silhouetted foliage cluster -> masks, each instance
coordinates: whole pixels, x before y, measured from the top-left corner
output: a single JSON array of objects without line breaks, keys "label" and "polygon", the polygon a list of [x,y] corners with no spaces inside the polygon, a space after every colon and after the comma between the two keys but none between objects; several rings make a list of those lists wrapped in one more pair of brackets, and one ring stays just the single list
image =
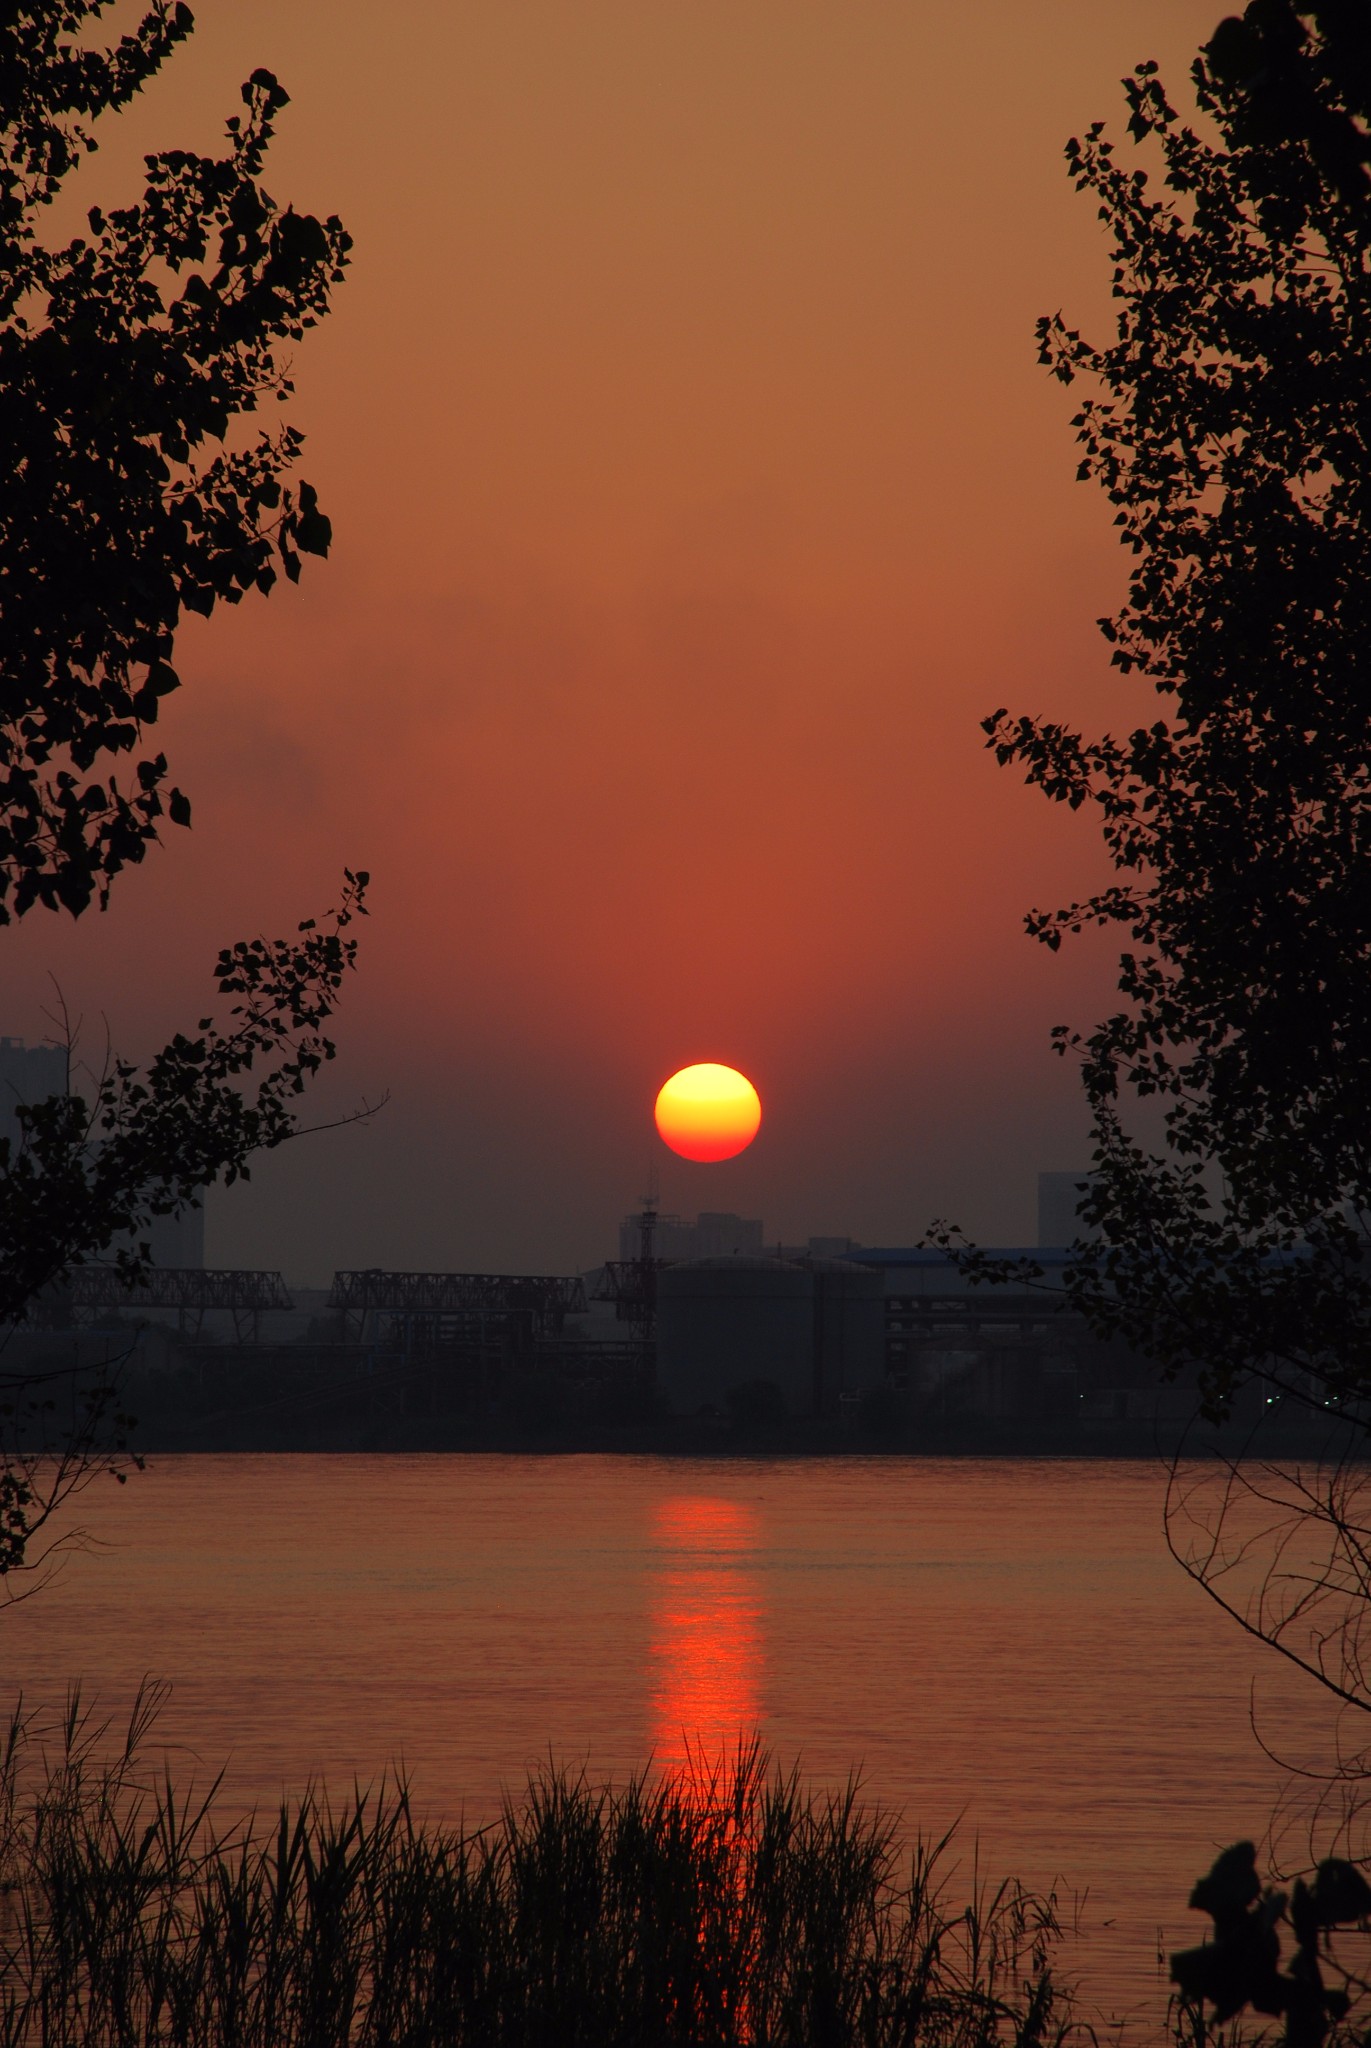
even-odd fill
[{"label": "silhouetted foliage cluster", "polygon": [[1208,63],[1215,77],[1227,89],[1232,136],[1237,142],[1264,145],[1287,143],[1301,147],[1340,194],[1353,201],[1371,196],[1371,146],[1365,124],[1371,117],[1371,14],[1362,0],[1316,0],[1314,5],[1298,6],[1291,0],[1259,0],[1241,16],[1222,20],[1208,47]]},{"label": "silhouetted foliage cluster", "polygon": [[[143,1277],[147,1258],[135,1238],[152,1217],[177,1213],[216,1177],[229,1184],[246,1175],[251,1154],[274,1147],[296,1133],[294,1101],[336,1049],[324,1030],[355,960],[356,940],[343,934],[363,908],[367,874],[347,874],[343,902],[322,924],[308,919],[293,939],[242,941],[220,953],[215,971],[219,994],[236,997],[227,1027],[202,1017],[194,1037],[178,1034],[143,1070],[117,1059],[97,1078],[92,1102],[76,1091],[15,1110],[22,1136],[17,1151],[0,1138],[0,1322],[19,1318],[33,1299],[93,1253],[133,1233],[113,1261],[131,1281]],[[241,1085],[266,1063],[250,1094]]]},{"label": "silhouetted foliage cluster", "polygon": [[[1127,600],[1101,627],[1120,673],[1148,678],[1162,703],[1157,719],[1121,736],[1088,737],[1057,722],[999,711],[985,723],[994,751],[1055,801],[1096,810],[1117,879],[1087,900],[1030,915],[1028,930],[1050,947],[1092,925],[1126,927],[1117,1010],[1091,1031],[1057,1030],[1057,1050],[1079,1057],[1094,1129],[1094,1178],[1083,1212],[1102,1240],[1078,1248],[1068,1291],[1101,1334],[1121,1335],[1172,1371],[1198,1364],[1212,1413],[1253,1373],[1303,1398],[1340,1403],[1371,1393],[1371,992],[1371,227],[1363,118],[1371,101],[1368,12],[1364,4],[1302,9],[1256,0],[1241,19],[1225,22],[1193,69],[1206,135],[1179,119],[1151,63],[1125,81],[1131,137],[1160,153],[1165,191],[1119,161],[1101,123],[1067,147],[1070,176],[1094,197],[1113,242],[1118,335],[1099,347],[1054,317],[1040,323],[1041,359],[1063,384],[1088,386],[1074,423],[1082,449],[1079,476],[1103,485],[1132,563]],[[1144,1143],[1125,1103],[1152,1097],[1164,1109],[1165,1143]]]},{"label": "silhouetted foliage cluster", "polygon": [[[1224,1851],[1190,1893],[1190,1908],[1207,1912],[1214,1921],[1213,1940],[1170,1956],[1171,1976],[1183,1998],[1197,2005],[1212,2003],[1216,2022],[1223,2024],[1250,2006],[1257,2013],[1285,2019],[1285,2048],[1321,2048],[1332,2027],[1348,2018],[1353,2001],[1347,1988],[1325,1984],[1326,1942],[1334,1929],[1364,1922],[1371,1911],[1371,1889],[1361,1871],[1343,1859],[1322,1860],[1309,1884],[1299,1877],[1288,1894],[1260,1886],[1253,1843],[1241,1842]],[[1297,1945],[1288,1970],[1281,1970],[1279,1923],[1287,1917]]]},{"label": "silhouetted foliage cluster", "polygon": [[279,350],[322,317],[351,245],[340,223],[280,208],[259,183],[266,149],[287,96],[269,71],[252,74],[220,160],[174,149],[149,157],[141,201],[88,214],[88,232],[54,248],[38,239],[41,215],[95,144],[91,122],[128,103],[194,25],[186,5],[157,0],[113,51],[83,47],[80,32],[108,9],[109,0],[27,0],[0,15],[0,924],[38,904],[79,912],[157,837],[161,818],[188,824],[189,802],[168,784],[164,754],[144,755],[120,778],[110,765],[136,751],[177,681],[172,644],[179,618],[272,586],[279,568],[298,579],[301,552],[327,554],[331,532],[309,484],[284,485],[303,438],[288,425],[232,441],[233,424],[292,390]]},{"label": "silhouetted foliage cluster", "polygon": [[[51,248],[38,237],[42,215],[95,144],[92,122],[129,102],[194,25],[180,0],[153,0],[114,49],[96,48],[88,36],[110,0],[27,0],[0,11],[0,925],[39,905],[80,915],[155,838],[163,815],[185,825],[191,815],[160,754],[135,760],[122,781],[110,764],[135,753],[175,687],[174,636],[181,618],[299,575],[301,553],[326,554],[331,532],[309,485],[285,486],[302,437],[290,426],[233,436],[262,400],[292,391],[279,350],[322,317],[351,245],[340,223],[281,209],[259,183],[266,149],[287,96],[268,71],[252,74],[220,160],[177,149],[150,156],[140,201],[87,214],[88,233]],[[186,1207],[208,1183],[245,1176],[250,1155],[296,1134],[294,1100],[335,1049],[324,1031],[356,949],[345,930],[363,907],[366,873],[348,874],[340,909],[286,939],[245,941],[219,954],[218,991],[235,999],[228,1023],[177,1035],[143,1070],[111,1057],[93,1087],[19,1109],[20,1143],[0,1142],[0,1327],[25,1317],[73,1266],[101,1257],[132,1281],[147,1262],[147,1222]],[[33,1563],[31,1539],[93,1470],[122,1471],[128,1419],[118,1412],[116,1374],[83,1371],[78,1359],[69,1370],[0,1369],[0,1582]]]}]

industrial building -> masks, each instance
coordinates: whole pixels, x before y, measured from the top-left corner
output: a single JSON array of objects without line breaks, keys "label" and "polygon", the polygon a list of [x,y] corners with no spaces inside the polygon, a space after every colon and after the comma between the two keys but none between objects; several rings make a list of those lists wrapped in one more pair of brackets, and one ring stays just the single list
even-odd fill
[{"label": "industrial building", "polygon": [[656,1373],[658,1390],[676,1414],[725,1413],[739,1389],[761,1383],[776,1388],[787,1412],[799,1416],[832,1415],[883,1381],[885,1373],[885,1316],[881,1274],[848,1261],[820,1259],[802,1262],[745,1255],[696,1260],[662,1268],[657,1280]]},{"label": "industrial building", "polygon": [[[579,1277],[362,1270],[337,1273],[328,1296],[295,1305],[279,1274],[205,1270],[202,1209],[152,1224],[153,1270],[131,1289],[102,1261],[75,1270],[12,1341],[36,1351],[122,1342],[139,1380],[138,1403],[174,1430],[265,1430],[288,1408],[301,1428],[380,1428],[404,1416],[440,1428],[629,1426],[679,1432],[692,1442],[880,1442],[894,1447],[968,1441],[1010,1447],[1048,1429],[1064,1444],[1109,1440],[1110,1432],[1184,1423],[1195,1406],[1194,1388],[1160,1388],[1147,1361],[1093,1335],[1064,1290],[1088,1172],[1039,1175],[1039,1245],[983,1249],[1010,1277],[980,1285],[951,1252],[914,1246],[862,1246],[844,1236],[764,1249],[762,1220],[723,1212],[661,1217],[650,1203],[620,1227],[620,1258]],[[14,1105],[66,1086],[64,1052],[0,1040],[0,1085],[12,1129]],[[175,1333],[147,1326],[174,1317]]]},{"label": "industrial building", "polygon": [[[1062,1283],[1069,1254],[1062,1250],[998,1248],[998,1257],[1031,1259],[1040,1270],[1020,1284],[974,1287],[946,1253],[890,1246],[854,1258],[793,1260],[748,1254],[651,1266],[655,1301],[628,1289],[622,1322],[599,1328],[591,1289],[579,1277],[366,1271],[336,1273],[324,1312],[287,1331],[290,1298],[277,1273],[152,1270],[136,1288],[120,1288],[109,1267],[80,1267],[29,1326],[9,1335],[12,1364],[125,1363],[132,1407],[171,1446],[283,1442],[368,1442],[392,1427],[458,1444],[466,1433],[640,1430],[640,1448],[726,1443],[862,1444],[890,1448],[1146,1445],[1185,1426],[1195,1414],[1195,1387],[1160,1387],[1148,1362],[1096,1337],[1070,1307]],[[146,1327],[158,1308],[176,1311],[176,1331]],[[641,1280],[641,1262],[626,1262],[618,1283]]]}]

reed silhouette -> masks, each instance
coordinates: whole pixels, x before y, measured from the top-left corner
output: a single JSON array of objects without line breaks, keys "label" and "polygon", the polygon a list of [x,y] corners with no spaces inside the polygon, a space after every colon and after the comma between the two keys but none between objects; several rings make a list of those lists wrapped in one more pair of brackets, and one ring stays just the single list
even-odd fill
[{"label": "reed silhouette", "polygon": [[1008,1882],[953,1899],[944,1841],[902,1846],[893,1823],[846,1791],[819,1794],[773,1766],[754,1741],[710,1768],[604,1786],[548,1766],[483,1829],[421,1821],[403,1779],[353,1793],[337,1806],[319,1789],[265,1817],[226,1819],[218,1780],[198,1795],[150,1764],[148,1743],[160,1692],[146,1688],[118,1734],[72,1696],[57,1727],[16,1717],[0,1759],[0,2042],[11,2048],[81,2044],[235,2044],[235,2048],[428,2043],[614,2048],[616,2044],[870,2044],[870,2048],[1050,2048],[1074,2028],[1072,2005],[1052,1970],[1059,1929],[1053,1903]]}]

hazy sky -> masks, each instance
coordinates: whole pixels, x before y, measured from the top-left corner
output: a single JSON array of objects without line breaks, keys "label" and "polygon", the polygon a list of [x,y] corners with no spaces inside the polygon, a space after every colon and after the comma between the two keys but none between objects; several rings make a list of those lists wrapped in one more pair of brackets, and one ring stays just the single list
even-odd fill
[{"label": "hazy sky", "polygon": [[1093,623],[1121,594],[1123,565],[1101,494],[1074,481],[1073,398],[1035,364],[1034,317],[1059,307],[1094,334],[1111,319],[1104,230],[1063,173],[1064,140],[1104,116],[1126,150],[1119,77],[1146,56],[1182,94],[1190,57],[1222,11],[1213,0],[996,0],[937,8],[922,0],[434,0],[400,9],[354,0],[197,0],[198,30],[80,173],[79,206],[129,197],[149,147],[217,148],[247,72],[266,64],[292,93],[264,182],[279,200],[344,217],[357,247],[333,314],[295,353],[296,419],[336,544],[300,585],[188,627],[161,737],[196,823],[119,884],[110,913],[6,934],[2,1029],[39,1037],[54,974],[98,1049],[105,1016],[118,1049],[138,1055],[203,1012],[217,947],[328,907],[344,863],[373,870],[373,909],[318,1115],[391,1091],[372,1125],[308,1138],[260,1165],[250,1189],[210,1195],[207,1256],[314,1280],[345,1264],[563,1270],[606,1256],[649,1171],[653,1094],[676,1065],[711,1058],[742,1066],[762,1092],[763,1133],[740,1160],[702,1168],[659,1153],[664,1206],[761,1213],[773,1237],[847,1231],[869,1242],[912,1242],[940,1212],[999,1242],[1032,1238],[1035,1172],[1084,1157],[1076,1079],[1047,1049],[1053,1021],[1090,1021],[1110,996],[1110,954],[1096,947],[1052,957],[1021,935],[1024,910],[1089,889],[1102,871],[1094,828],[1026,791],[984,752],[977,720],[1001,704],[1108,725],[1148,706],[1113,678]]}]

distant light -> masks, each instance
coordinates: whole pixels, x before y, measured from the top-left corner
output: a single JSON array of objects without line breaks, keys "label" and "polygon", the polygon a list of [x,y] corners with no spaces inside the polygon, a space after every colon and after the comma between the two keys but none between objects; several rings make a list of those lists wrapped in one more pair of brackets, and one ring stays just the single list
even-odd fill
[{"label": "distant light", "polygon": [[756,1088],[744,1075],[730,1066],[707,1062],[694,1064],[676,1072],[661,1088],[655,1102],[655,1124],[664,1142],[682,1157],[702,1163],[722,1161],[740,1154],[753,1141],[761,1122],[761,1104]]}]

